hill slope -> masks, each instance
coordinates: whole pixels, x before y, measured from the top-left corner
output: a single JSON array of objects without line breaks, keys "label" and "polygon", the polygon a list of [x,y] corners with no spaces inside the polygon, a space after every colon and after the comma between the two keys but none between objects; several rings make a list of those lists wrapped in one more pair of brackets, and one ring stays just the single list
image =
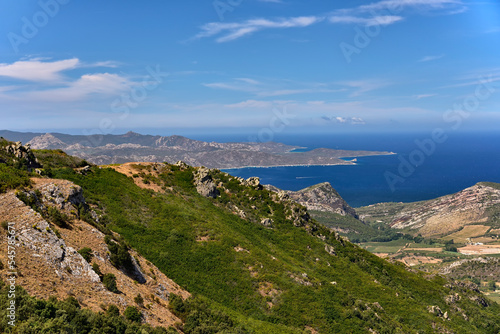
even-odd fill
[{"label": "hill slope", "polygon": [[444,196],[433,200],[411,203],[380,203],[356,209],[362,219],[373,221],[378,220],[385,222],[395,229],[406,230],[415,234],[419,233],[426,237],[438,237],[448,235],[459,230],[465,226],[479,223],[498,228],[500,224],[498,217],[500,210],[500,185],[493,183],[479,183],[455,194]]},{"label": "hill slope", "polygon": [[[169,309],[184,322],[178,328],[185,333],[365,333],[373,332],[414,333],[497,333],[500,329],[499,305],[485,300],[473,285],[456,284],[442,277],[407,271],[404,265],[390,263],[359,248],[311,219],[305,207],[262,187],[257,179],[242,180],[213,169],[195,168],[180,163],[175,165],[163,164],[136,164],[119,173],[112,168],[94,167],[78,172],[71,168],[56,168],[52,170],[54,178],[68,180],[81,187],[87,204],[99,219],[88,220],[105,233],[110,229],[171,279],[202,302],[183,301],[171,294],[169,298]],[[26,230],[27,236],[39,234],[32,226]],[[61,182],[35,180],[35,187],[42,183]],[[79,228],[61,234],[78,233]],[[6,213],[12,205],[7,203]]]}]

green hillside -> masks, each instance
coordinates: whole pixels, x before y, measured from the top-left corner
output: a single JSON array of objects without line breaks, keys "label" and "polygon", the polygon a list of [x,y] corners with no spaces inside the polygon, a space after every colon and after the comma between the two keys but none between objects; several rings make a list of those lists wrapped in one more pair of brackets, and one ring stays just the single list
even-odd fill
[{"label": "green hillside", "polygon": [[[500,329],[499,305],[485,300],[473,284],[455,283],[442,277],[408,270],[401,264],[393,264],[377,257],[344,239],[310,218],[304,207],[267,190],[257,183],[245,182],[216,170],[209,170],[209,176],[218,187],[219,197],[209,198],[199,195],[193,181],[196,168],[163,164],[137,167],[137,173],[128,177],[110,168],[94,166],[83,175],[68,167],[59,168],[63,162],[51,165],[53,177],[70,180],[82,187],[89,207],[81,209],[82,216],[105,233],[118,232],[124,240],[123,245],[134,248],[172,279],[194,295],[185,301],[171,294],[169,308],[184,322],[177,327],[185,333],[389,333],[498,333]],[[30,186],[27,182],[4,183],[18,176],[23,182],[30,175],[28,171],[19,172],[16,166],[1,163],[1,184],[4,190]],[[30,320],[29,313],[20,318],[22,328],[30,328],[29,321],[35,321],[38,328],[49,327],[64,314],[56,308],[64,309],[67,305],[51,301],[55,314]],[[103,332],[104,323],[91,322],[103,315],[84,313],[79,317],[93,325],[94,331],[81,329],[80,333]],[[47,305],[26,297],[26,309],[40,305],[42,314]],[[118,325],[108,333],[133,333],[133,329],[125,332],[127,326]],[[157,186],[164,191],[157,192],[140,187],[134,182]],[[90,209],[96,211],[100,218],[95,220],[84,212]],[[71,165],[75,161],[64,159]],[[28,330],[15,333],[32,333]]]},{"label": "green hillside", "polygon": [[[71,180],[83,187],[87,200],[105,213],[109,228],[121,234],[127,242],[187,290],[199,296],[212,308],[226,313],[246,331],[257,333],[299,333],[309,328],[325,333],[367,332],[371,329],[381,333],[424,333],[453,331],[459,333],[496,333],[500,328],[499,308],[497,304],[488,305],[480,294],[452,284],[441,277],[409,272],[401,265],[389,263],[346,241],[313,221],[298,227],[289,219],[293,205],[273,200],[272,194],[266,190],[239,184],[235,179],[214,171],[213,178],[225,183],[220,189],[224,195],[214,199],[199,196],[192,182],[193,169],[168,166],[157,178],[150,176],[149,180],[167,189],[165,194],[139,188],[132,179],[107,168],[93,168],[93,173],[84,176],[74,173],[71,169],[59,170],[57,177]],[[258,223],[242,219],[228,210],[232,203],[237,203],[240,210],[259,216],[266,215],[273,220],[273,228],[268,228]],[[433,306],[437,306],[448,319],[431,312]],[[462,296],[451,301],[446,297],[456,293]]]}]

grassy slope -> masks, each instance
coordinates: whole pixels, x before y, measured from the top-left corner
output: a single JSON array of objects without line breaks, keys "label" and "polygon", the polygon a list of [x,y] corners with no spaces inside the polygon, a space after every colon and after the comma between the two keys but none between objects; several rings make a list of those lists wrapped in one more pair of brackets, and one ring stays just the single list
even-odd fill
[{"label": "grassy slope", "polygon": [[[95,168],[94,173],[88,176],[77,175],[67,170],[58,173],[58,177],[70,179],[83,187],[87,199],[104,207],[112,229],[119,233],[135,248],[183,287],[210,300],[214,307],[220,307],[231,313],[250,330],[257,333],[298,333],[307,325],[316,328],[321,333],[365,332],[369,327],[381,332],[433,332],[433,325],[463,333],[497,332],[500,328],[499,307],[495,304],[487,308],[482,308],[465,297],[456,304],[469,315],[469,322],[444,302],[444,297],[452,292],[450,288],[443,287],[445,280],[440,278],[424,279],[421,274],[410,273],[400,266],[389,263],[349,243],[343,244],[321,226],[315,233],[327,236],[327,242],[335,248],[336,257],[325,252],[325,243],[285,219],[283,209],[275,208],[273,217],[275,229],[267,229],[260,225],[246,221],[213,204],[216,200],[203,198],[197,194],[191,183],[191,171],[173,172],[163,178],[175,190],[169,194],[154,194],[135,185],[132,180],[112,170]],[[449,314],[452,321],[443,320],[426,311],[429,305],[437,305]],[[277,293],[273,296],[262,296],[258,291],[259,285],[270,285]],[[210,241],[195,241],[201,236],[208,236]],[[253,203],[260,211],[262,203],[256,199]],[[235,252],[236,245],[249,251]],[[382,306],[383,310],[374,307],[376,301]],[[269,309],[266,302],[272,302],[274,306]],[[299,284],[301,279],[311,285]]]}]

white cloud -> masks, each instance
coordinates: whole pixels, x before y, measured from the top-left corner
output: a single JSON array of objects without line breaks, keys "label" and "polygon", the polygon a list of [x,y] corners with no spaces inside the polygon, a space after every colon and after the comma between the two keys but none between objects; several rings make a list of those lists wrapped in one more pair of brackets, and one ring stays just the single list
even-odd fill
[{"label": "white cloud", "polygon": [[462,1],[456,0],[385,0],[377,2],[366,5],[361,5],[355,9],[361,12],[367,12],[379,10],[388,10],[392,12],[397,12],[402,10],[405,8],[411,7],[414,9],[421,9],[425,10],[432,9],[452,9],[461,8],[465,7]]},{"label": "white cloud", "polygon": [[39,82],[50,81],[59,81],[63,79],[61,72],[77,68],[79,64],[79,58],[70,59],[50,62],[44,62],[39,59],[35,59],[19,61],[10,64],[0,63],[0,77],[5,77],[22,80]]},{"label": "white cloud", "polygon": [[215,40],[220,43],[231,41],[264,29],[272,29],[302,27],[306,27],[322,21],[325,18],[316,16],[303,16],[301,17],[295,17],[272,20],[259,18],[260,19],[253,19],[245,21],[241,23],[231,23],[213,22],[206,24],[201,27],[202,31],[195,36],[195,39],[215,36],[216,35],[221,35]]},{"label": "white cloud", "polygon": [[436,94],[418,94],[420,95],[415,95],[414,98],[418,100],[426,98],[428,98],[433,97],[438,95]]},{"label": "white cloud", "polygon": [[314,93],[334,93],[344,91],[344,89],[330,89],[312,88],[309,88],[305,89],[284,89],[276,90],[262,91],[257,94],[258,96],[265,97],[269,97],[287,95],[303,94]]},{"label": "white cloud", "polygon": [[389,85],[390,83],[385,81],[375,80],[355,80],[351,81],[347,81],[338,83],[353,89],[353,91],[350,95],[350,97],[356,97],[361,95],[364,93],[384,87]]},{"label": "white cloud", "polygon": [[404,19],[403,17],[399,16],[385,15],[387,16],[376,16],[367,18],[355,16],[347,15],[345,16],[333,16],[329,17],[329,22],[333,23],[356,24],[368,26],[383,25],[381,26],[388,25],[395,23]]},{"label": "white cloud", "polygon": [[46,101],[74,101],[81,100],[91,95],[95,94],[107,96],[116,95],[122,92],[129,90],[134,84],[127,79],[117,74],[103,73],[97,73],[95,74],[88,74],[84,75],[77,80],[69,83],[65,87],[34,91],[27,94],[27,97],[33,100]]},{"label": "white cloud", "polygon": [[418,62],[426,62],[440,59],[444,57],[446,55],[442,54],[441,55],[427,56],[424,57],[418,60]]},{"label": "white cloud", "polygon": [[[404,20],[404,16],[400,13],[407,8],[409,13],[431,11],[429,10],[441,11],[449,15],[461,13],[468,9],[461,0],[383,0],[377,2],[350,8],[339,9],[327,14],[308,16],[282,18],[273,20],[264,18],[252,19],[237,23],[210,22],[202,26],[200,32],[191,39],[197,39],[218,36],[215,40],[219,43],[232,41],[265,29],[294,28],[307,27],[325,20],[327,18],[330,23],[339,24],[358,24],[368,26],[380,25],[384,26],[393,24]],[[278,3],[282,0],[258,0],[265,2],[273,2]]]},{"label": "white cloud", "polygon": [[[49,102],[79,101],[90,96],[99,97],[115,95],[131,89],[136,83],[121,75],[109,73],[88,73],[74,77],[63,75],[63,72],[78,68],[101,67],[117,67],[118,63],[111,61],[88,63],[83,62],[76,58],[54,61],[38,58],[22,60],[9,64],[0,64],[0,79],[8,80],[9,85],[0,86],[0,98],[4,101],[17,101],[24,104],[35,104],[40,101]],[[12,79],[26,81],[15,85],[11,84]]]},{"label": "white cloud", "polygon": [[240,102],[238,103],[225,105],[225,107],[232,108],[271,108],[273,104],[274,103],[269,101],[249,100],[245,100],[247,101]]}]

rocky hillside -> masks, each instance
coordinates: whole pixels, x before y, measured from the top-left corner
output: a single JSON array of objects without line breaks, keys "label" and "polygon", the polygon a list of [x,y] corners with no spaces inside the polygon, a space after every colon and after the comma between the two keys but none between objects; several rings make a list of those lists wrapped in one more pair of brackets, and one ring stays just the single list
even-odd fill
[{"label": "rocky hillside", "polygon": [[[78,213],[85,204],[82,188],[69,181],[35,178],[33,188],[28,191],[10,191],[0,195],[0,219],[4,227],[0,231],[2,241],[7,239],[7,223],[15,229],[17,238],[15,259],[18,275],[17,284],[23,287],[33,296],[44,299],[51,297],[62,299],[73,295],[82,306],[98,312],[110,305],[116,305],[122,314],[128,305],[139,307],[146,323],[156,326],[169,326],[181,321],[167,309],[170,292],[187,298],[189,294],[161,272],[158,268],[134,251],[129,250],[135,271],[131,274],[112,264],[110,250],[103,233],[85,221],[78,219]],[[106,288],[102,281],[103,274],[113,274],[116,278],[117,293]],[[4,264],[8,263],[7,248],[3,246],[0,251],[0,261]],[[0,273],[2,279],[6,279],[9,271],[6,266]],[[78,251],[84,249],[88,249],[88,259],[84,258]],[[135,299],[140,294],[143,300],[139,306]],[[50,212],[46,219],[38,212]],[[19,198],[29,202],[32,207],[23,202]],[[62,216],[63,221],[54,218]]]},{"label": "rocky hillside", "polygon": [[[13,164],[0,165],[0,181],[19,178],[0,188],[0,217],[5,220],[2,241],[11,225],[16,226],[18,255],[19,284],[41,300],[20,299],[30,312],[20,314],[20,324],[25,328],[36,325],[36,331],[68,332],[63,326],[72,326],[83,333],[106,333],[131,306],[140,311],[138,317],[128,314],[127,319],[134,322],[128,331],[116,329],[115,333],[208,333],[262,334],[353,333],[488,333],[500,331],[500,306],[485,299],[474,285],[458,283],[442,277],[409,270],[402,264],[390,263],[358,247],[312,218],[307,209],[284,193],[271,191],[262,186],[257,178],[241,179],[215,169],[193,167],[181,162],[175,164],[141,163],[106,167],[102,166],[70,167],[75,161],[70,159],[50,160],[50,152],[45,152],[45,161],[52,161],[50,176],[41,178]],[[74,311],[56,310],[57,298],[75,297],[68,302],[84,309],[77,318]],[[176,322],[175,329],[155,330],[137,327],[142,321],[167,326]],[[4,281],[8,259],[3,249],[0,258]],[[3,293],[0,297],[1,311],[6,309],[6,298]],[[0,330],[7,328],[4,316],[0,321]],[[116,286],[111,284],[110,273],[116,278]],[[113,311],[110,304],[116,304],[120,312]]]},{"label": "rocky hillside", "polygon": [[293,192],[294,191],[287,191],[288,195],[294,200],[307,207],[308,210],[315,211],[330,212],[339,214],[343,216],[350,216],[354,218],[358,218],[356,211],[350,206],[347,203],[327,181],[323,183],[317,184],[301,190]]},{"label": "rocky hillside", "polygon": [[33,149],[61,149],[69,154],[78,156],[83,159],[96,164],[108,164],[132,162],[167,162],[174,163],[180,160],[194,166],[205,166],[211,168],[236,168],[250,166],[320,165],[354,164],[339,158],[371,155],[390,154],[390,152],[357,151],[337,150],[320,148],[305,152],[291,152],[300,147],[271,142],[263,143],[252,142],[238,143],[227,143],[205,142],[174,135],[165,137],[161,136],[142,135],[137,133],[131,132],[121,135],[97,135],[83,136],[54,133],[39,134],[33,133],[20,133],[8,131],[0,131],[0,135],[13,140],[27,140]]},{"label": "rocky hillside", "polygon": [[427,201],[412,203],[382,203],[356,209],[362,219],[387,223],[394,229],[409,231],[414,234],[420,233],[425,237],[437,237],[450,234],[468,225],[480,223],[486,223],[491,226],[498,225],[498,213],[500,209],[500,188],[498,184],[490,183],[480,183],[454,194]]}]

